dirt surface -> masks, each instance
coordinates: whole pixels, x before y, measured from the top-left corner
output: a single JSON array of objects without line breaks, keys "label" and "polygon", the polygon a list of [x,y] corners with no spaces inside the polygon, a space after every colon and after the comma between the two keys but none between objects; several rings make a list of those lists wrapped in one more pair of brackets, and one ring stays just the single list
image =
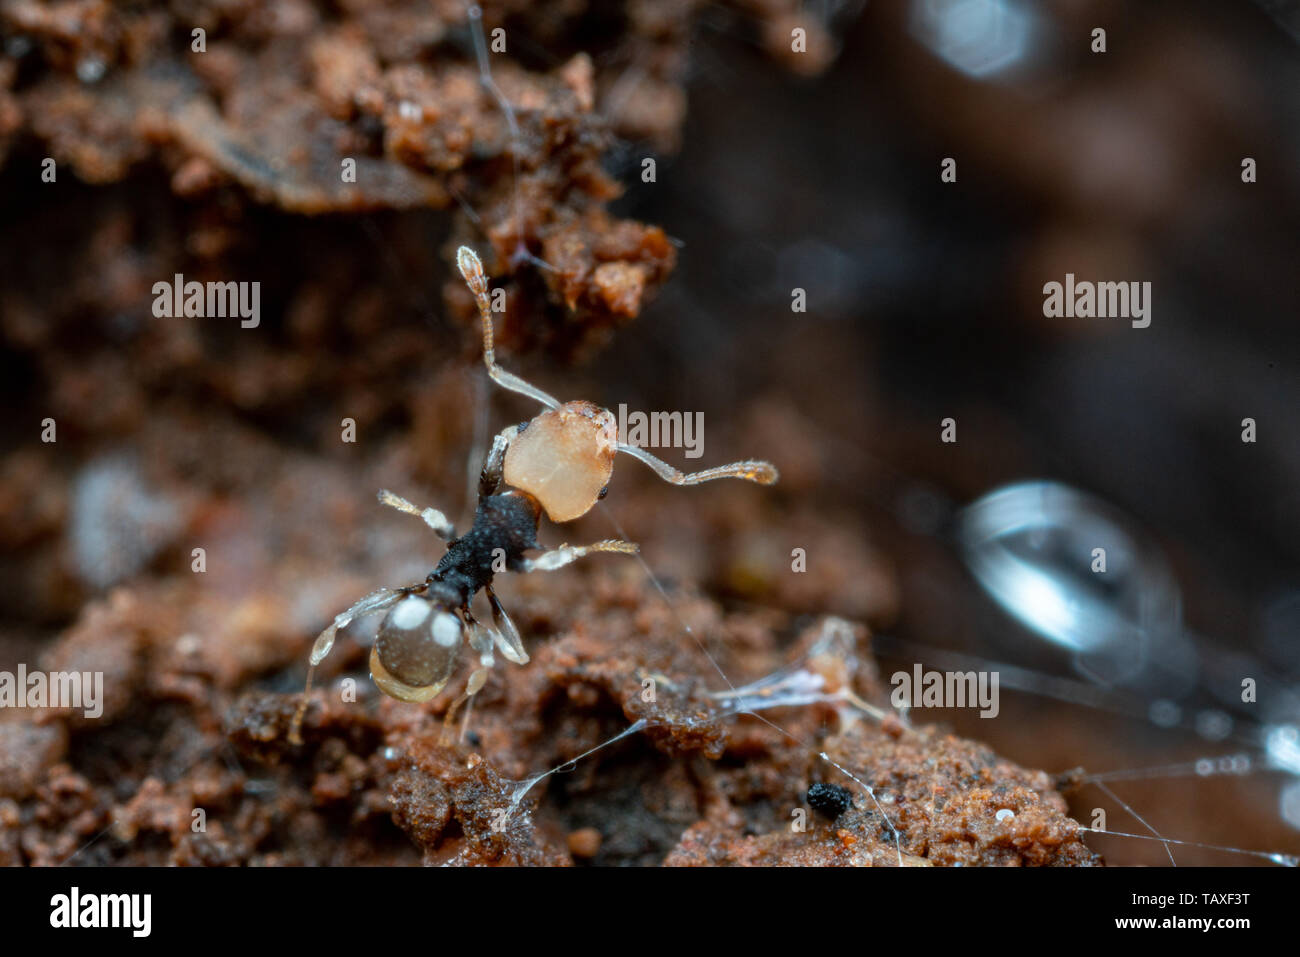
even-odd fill
[{"label": "dirt surface", "polygon": [[[199,597],[121,589],[53,647],[49,661],[92,662],[107,673],[105,717],[85,728],[76,717],[41,715],[0,725],[8,774],[1,843],[5,863],[294,864],[456,863],[461,864],[602,864],[1008,865],[1100,863],[1084,843],[1049,775],[1016,767],[980,744],[890,718],[882,725],[847,708],[825,704],[759,711],[765,718],[732,717],[704,679],[710,667],[681,631],[680,615],[727,652],[717,661],[730,675],[767,674],[792,658],[834,686],[847,681],[863,698],[881,700],[864,630],[832,617],[811,623],[782,651],[792,620],[772,612],[723,613],[715,603],[688,593],[672,592],[675,609],[664,604],[634,566],[521,581],[510,605],[534,653],[530,665],[499,670],[478,697],[468,740],[456,747],[441,744],[447,694],[425,709],[380,697],[359,669],[363,648],[349,647],[309,710],[301,749],[285,740],[297,695],[255,687],[278,657],[286,667],[302,649],[301,636],[284,633],[272,608],[240,608],[244,639],[204,628]],[[637,719],[646,729],[537,784],[514,808],[514,783],[596,747]],[[808,787],[825,780],[843,781],[853,805],[833,818],[809,809]],[[654,681],[654,701],[645,701],[646,679]],[[177,619],[164,623],[157,614],[170,607]]]}]

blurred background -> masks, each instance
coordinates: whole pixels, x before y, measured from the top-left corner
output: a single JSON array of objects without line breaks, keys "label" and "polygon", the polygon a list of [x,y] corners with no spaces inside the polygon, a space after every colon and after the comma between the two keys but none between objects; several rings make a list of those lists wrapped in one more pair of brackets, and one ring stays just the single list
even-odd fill
[{"label": "blurred background", "polygon": [[[1296,851],[1296,766],[1265,773],[1267,733],[1294,743],[1300,654],[1300,390],[1297,271],[1300,254],[1300,75],[1294,36],[1252,4],[919,2],[864,4],[843,27],[837,61],[816,81],[795,82],[756,63],[721,16],[697,36],[684,147],[660,185],[633,188],[630,206],[685,242],[678,273],[647,321],[620,338],[606,361],[616,369],[642,368],[649,407],[669,401],[645,354],[672,353],[692,387],[781,395],[818,455],[821,506],[861,515],[898,576],[897,614],[876,639],[884,670],[971,668],[982,658],[1081,681],[1079,688],[1022,677],[1038,694],[1006,692],[998,720],[945,712],[956,728],[1038,768],[1106,771],[1186,764],[1204,756],[1251,755],[1249,775],[1205,778],[1186,766],[1153,779],[1110,783],[1161,834],[1200,842]],[[1164,557],[1181,592],[1182,627],[1190,637],[1153,666],[1195,673],[1170,700],[1140,677],[1113,685],[1090,683],[1069,651],[1013,621],[973,581],[953,540],[957,510],[999,487],[1028,478],[1057,480],[1111,502]],[[1154,318],[1145,330],[1112,319],[1044,319],[1042,286],[1070,272],[1081,278],[1151,280]],[[1071,805],[1081,820],[1106,807],[1110,829],[1146,833],[1108,794],[1082,789]],[[1102,837],[1093,843],[1114,862],[1169,863],[1161,845]],[[1184,848],[1178,863],[1247,863],[1242,858]],[[1269,686],[1256,705],[1241,704],[1243,676]],[[809,289],[809,314],[789,314],[790,288]],[[1255,445],[1240,441],[1244,417],[1268,423]],[[1245,156],[1272,173],[1247,186],[1240,175]],[[940,182],[942,158],[958,159],[957,183]],[[957,443],[940,444],[941,419],[957,420]],[[1093,28],[1105,28],[1107,53],[1090,52]]]}]

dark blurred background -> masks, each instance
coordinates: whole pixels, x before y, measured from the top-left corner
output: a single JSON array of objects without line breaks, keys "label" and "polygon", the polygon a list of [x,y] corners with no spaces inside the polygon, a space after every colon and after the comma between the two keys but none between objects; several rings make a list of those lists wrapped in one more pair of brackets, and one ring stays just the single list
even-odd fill
[{"label": "dark blurred background", "polygon": [[[1251,3],[916,3],[869,3],[842,27],[840,55],[825,76],[804,82],[774,71],[745,44],[745,21],[715,10],[696,35],[684,147],[653,185],[634,184],[623,208],[661,223],[684,244],[678,273],[646,316],[602,358],[644,408],[731,401],[749,391],[780,392],[824,457],[823,504],[862,511],[898,568],[899,617],[882,628],[885,669],[962,664],[919,649],[931,645],[1073,676],[1069,659],[1007,619],[970,580],[949,537],[951,511],[1002,484],[1032,477],[1061,481],[1119,506],[1164,551],[1182,588],[1185,627],[1200,635],[1200,688],[1183,701],[1183,730],[1011,691],[996,722],[948,712],[955,726],[1037,767],[1102,771],[1176,764],[1206,755],[1249,752],[1261,763],[1260,726],[1296,721],[1300,653],[1300,296],[1300,61],[1294,36]],[[1113,785],[1161,834],[1195,841],[1296,851],[1295,777],[1276,770],[1230,780],[1169,778]],[[1043,283],[1080,278],[1151,281],[1152,325],[1136,330],[1125,321],[1043,317]],[[1168,862],[1161,845],[1107,838],[1097,845],[1116,861]],[[1079,818],[1107,806],[1111,829],[1144,832],[1106,796],[1086,789],[1074,799]],[[1269,701],[1231,708],[1242,673],[1272,678]],[[1235,721],[1230,741],[1196,734],[1195,715],[1223,707]],[[1182,849],[1179,863],[1243,863],[1236,856]],[[808,314],[790,313],[791,288],[808,289]],[[957,444],[939,443],[941,418],[958,420]],[[957,159],[957,183],[940,182],[940,160]],[[1241,419],[1259,423],[1258,443],[1241,442]],[[1107,53],[1090,52],[1092,28],[1106,29]],[[1242,183],[1242,158],[1257,160],[1258,182]],[[1243,804],[1270,824],[1243,829]],[[1121,711],[1136,705],[1118,692],[1106,699]],[[663,362],[682,369],[668,382],[657,372]]]}]

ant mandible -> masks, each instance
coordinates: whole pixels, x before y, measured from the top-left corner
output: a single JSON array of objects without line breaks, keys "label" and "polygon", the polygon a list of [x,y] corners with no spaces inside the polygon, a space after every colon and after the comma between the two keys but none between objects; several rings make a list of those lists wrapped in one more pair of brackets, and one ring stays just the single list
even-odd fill
[{"label": "ant mandible", "polygon": [[[640,448],[620,442],[614,414],[584,399],[563,403],[496,364],[488,283],[478,256],[464,245],[457,252],[457,265],[476,301],[482,326],[484,363],[491,378],[502,387],[534,399],[547,408],[527,423],[506,428],[496,436],[480,473],[477,509],[471,529],[459,539],[446,515],[434,508],[421,509],[387,490],[379,491],[379,502],[422,519],[447,545],[446,552],[424,582],[372,592],[335,617],[314,642],[304,695],[293,717],[288,739],[298,745],[316,666],[329,654],[338,631],[357,618],[386,611],[368,660],[372,679],[383,692],[405,702],[425,702],[442,691],[454,672],[463,639],[478,656],[479,665],[470,675],[464,693],[453,702],[444,720],[444,738],[457,708],[481,690],[494,663],[494,649],[519,666],[530,661],[518,630],[492,588],[495,573],[503,569],[516,572],[551,571],[595,552],[637,553],[637,544],[611,539],[584,546],[563,545],[531,558],[524,553],[539,548],[536,536],[542,512],[554,523],[569,522],[587,513],[606,492],[616,452],[624,452],[644,462],[664,480],[677,485],[692,485],[721,478],[738,478],[769,486],[779,478],[776,468],[766,461],[748,460],[686,474]],[[478,621],[469,607],[479,591],[486,591],[494,624]]]}]

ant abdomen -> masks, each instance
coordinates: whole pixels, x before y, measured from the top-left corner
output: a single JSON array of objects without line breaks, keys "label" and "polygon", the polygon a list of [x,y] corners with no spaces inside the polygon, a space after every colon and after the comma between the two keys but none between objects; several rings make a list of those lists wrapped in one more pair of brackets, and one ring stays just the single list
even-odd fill
[{"label": "ant abdomen", "polygon": [[406,702],[423,702],[437,695],[445,686],[457,664],[463,627],[458,617],[422,597],[411,595],[394,606],[383,619],[370,658],[370,668],[373,680],[388,695]]}]

